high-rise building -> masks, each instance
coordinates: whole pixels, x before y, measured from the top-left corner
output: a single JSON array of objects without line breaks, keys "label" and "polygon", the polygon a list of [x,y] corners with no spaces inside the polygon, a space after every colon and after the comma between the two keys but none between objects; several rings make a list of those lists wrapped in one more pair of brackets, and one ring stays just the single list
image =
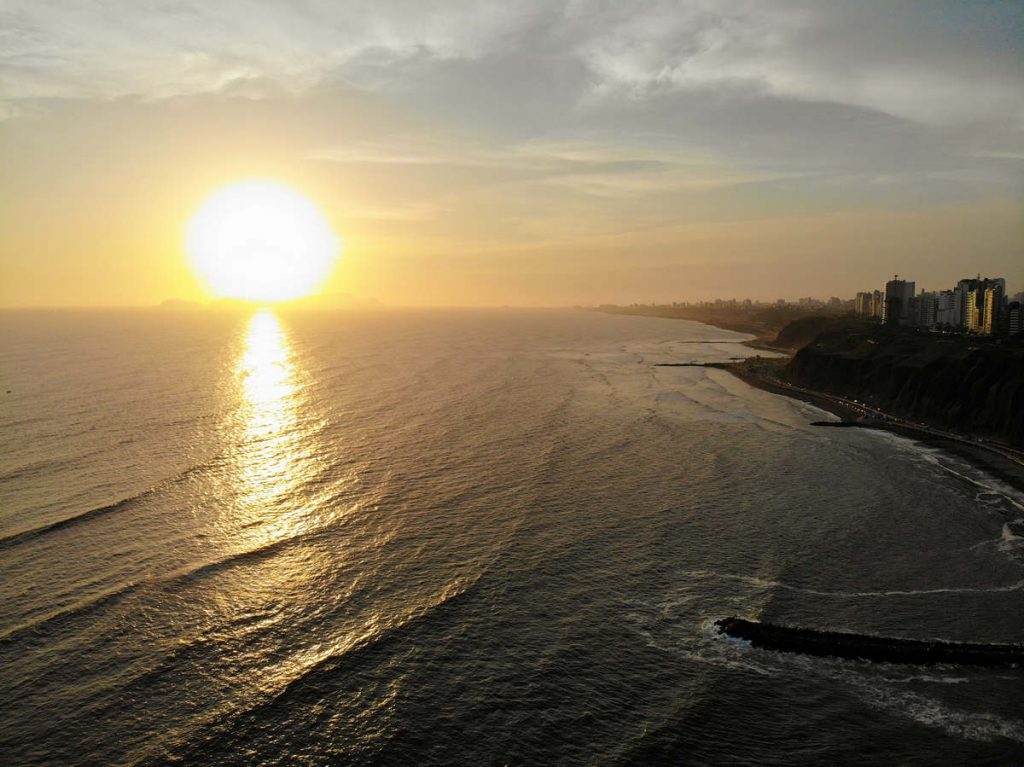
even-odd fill
[{"label": "high-rise building", "polygon": [[970,332],[980,332],[983,320],[984,296],[983,290],[976,288],[969,289],[966,295],[966,308],[964,318],[964,327]]},{"label": "high-rise building", "polygon": [[932,328],[937,324],[938,297],[937,293],[922,290],[917,299],[917,310],[916,323],[919,327]]},{"label": "high-rise building", "polygon": [[984,300],[982,318],[981,332],[986,335],[992,335],[999,332],[999,322],[1003,307],[1003,295],[1005,288],[1005,280],[997,280],[998,283],[984,289]]},{"label": "high-rise building", "polygon": [[1008,335],[1015,336],[1024,334],[1024,309],[1021,308],[1024,304],[1020,301],[1012,301],[1008,306],[1006,314],[1007,318],[1006,327],[1006,332]]},{"label": "high-rise building", "polygon": [[914,308],[915,281],[900,280],[897,274],[892,281],[887,281],[886,286],[882,320],[887,324],[905,324],[914,318],[913,312]]},{"label": "high-rise building", "polygon": [[958,287],[952,290],[944,290],[937,294],[936,313],[935,321],[938,326],[960,327],[962,323],[961,294]]},{"label": "high-rise building", "polygon": [[855,300],[855,314],[862,316],[872,316],[873,312],[873,298],[872,293],[866,292],[857,292]]},{"label": "high-rise building", "polygon": [[874,290],[872,293],[872,309],[871,316],[880,319],[883,317],[884,309],[884,294],[879,290]]},{"label": "high-rise building", "polygon": [[[999,317],[1005,302],[1005,278],[979,278],[959,280],[958,287],[962,292],[963,326],[970,332],[991,334],[997,330]],[[986,295],[989,289],[993,291],[990,297]]]},{"label": "high-rise building", "polygon": [[[976,309],[972,310],[970,305],[971,301],[971,293],[977,290],[980,279],[965,279],[958,281],[956,290],[960,293],[960,326],[971,330],[972,322],[977,327]],[[976,303],[977,297],[974,298]]]}]

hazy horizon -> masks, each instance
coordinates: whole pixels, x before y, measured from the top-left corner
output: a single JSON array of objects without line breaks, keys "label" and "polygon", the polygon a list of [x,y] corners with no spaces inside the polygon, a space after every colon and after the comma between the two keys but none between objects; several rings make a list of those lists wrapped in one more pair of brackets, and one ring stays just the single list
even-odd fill
[{"label": "hazy horizon", "polygon": [[245,178],[271,178],[299,189],[318,205],[345,246],[323,293],[344,293],[401,306],[558,306],[837,295],[878,288],[895,273],[933,289],[977,273],[1005,277],[1015,291],[1024,286],[1024,88],[1024,21],[1016,3],[837,3],[771,2],[451,4],[437,11],[410,4],[203,4],[184,0],[159,7],[6,3],[1,110],[0,307],[146,306],[168,299],[211,300],[183,257],[183,229],[209,193]]}]

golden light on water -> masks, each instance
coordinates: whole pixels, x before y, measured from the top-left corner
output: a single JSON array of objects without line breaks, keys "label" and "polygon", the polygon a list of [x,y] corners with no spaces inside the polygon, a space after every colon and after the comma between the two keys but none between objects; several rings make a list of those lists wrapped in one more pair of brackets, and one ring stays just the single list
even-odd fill
[{"label": "golden light on water", "polygon": [[[282,599],[298,603],[312,595],[334,567],[332,559],[316,556],[316,547],[287,546],[277,549],[278,543],[302,540],[305,535],[323,529],[338,515],[358,511],[374,497],[355,498],[349,503],[332,509],[326,499],[356,482],[355,477],[335,468],[325,486],[311,486],[324,470],[320,429],[325,421],[314,413],[315,408],[308,391],[309,377],[282,321],[271,309],[262,309],[253,315],[240,338],[239,355],[233,372],[237,402],[237,445],[229,475],[235,502],[221,529],[234,555],[265,551],[274,546],[274,556],[251,559],[252,577],[225,578],[210,593],[212,614],[231,616],[236,639],[243,632],[262,632],[288,619],[279,604]],[[354,622],[353,629],[293,646],[292,652],[265,659],[258,672],[247,671],[235,684],[258,695],[282,688],[322,662],[382,633],[384,618],[372,614],[363,625]],[[357,577],[345,588],[331,594],[331,598],[348,598],[360,583]],[[396,620],[409,620],[401,614]]]},{"label": "golden light on water", "polygon": [[212,292],[222,297],[264,302],[274,302],[304,297],[317,291],[330,274],[339,251],[340,241],[317,206],[299,191],[280,183],[264,180],[250,180],[224,187],[206,200],[187,225],[186,247],[192,268]]},{"label": "golden light on water", "polygon": [[317,412],[307,393],[308,376],[297,359],[285,328],[272,309],[263,309],[253,315],[241,339],[241,349],[234,372],[238,402],[236,426],[237,438],[230,476],[234,488],[235,512],[224,528],[232,530],[233,547],[256,548],[299,535],[327,523],[332,516],[358,509],[367,498],[346,507],[334,507],[326,501],[333,494],[356,479],[344,471],[332,471],[331,483],[317,483],[324,471],[321,432],[326,422]]},{"label": "golden light on water", "polygon": [[272,311],[265,309],[253,315],[246,332],[243,350],[236,370],[242,402],[242,430],[236,472],[241,512],[252,517],[251,521],[263,542],[269,542],[288,535],[294,525],[289,520],[289,510],[295,505],[290,502],[305,475],[304,463],[312,448],[300,429],[300,395],[287,336],[278,318]]},{"label": "golden light on water", "polygon": [[256,423],[269,430],[281,425],[286,407],[295,390],[293,378],[294,372],[285,334],[277,317],[272,311],[264,309],[254,314],[250,321],[245,338],[245,347],[238,366],[238,372],[247,402],[252,409]]}]

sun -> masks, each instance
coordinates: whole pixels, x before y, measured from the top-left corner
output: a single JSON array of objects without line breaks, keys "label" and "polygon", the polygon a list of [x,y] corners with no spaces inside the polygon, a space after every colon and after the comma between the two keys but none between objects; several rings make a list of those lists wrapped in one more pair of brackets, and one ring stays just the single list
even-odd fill
[{"label": "sun", "polygon": [[317,206],[298,190],[274,181],[255,179],[234,183],[219,190],[206,199],[188,223],[185,242],[191,266],[211,291],[219,296],[261,302],[277,302],[309,296],[320,288],[332,270],[340,249],[340,241]]}]

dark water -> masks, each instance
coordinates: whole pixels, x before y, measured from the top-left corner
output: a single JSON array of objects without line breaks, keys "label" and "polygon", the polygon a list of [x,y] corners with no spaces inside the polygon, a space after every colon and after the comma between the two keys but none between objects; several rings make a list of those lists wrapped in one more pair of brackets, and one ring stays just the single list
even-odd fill
[{"label": "dark water", "polygon": [[715,369],[651,367],[657,361],[719,360],[746,353],[735,334],[693,323],[576,312],[502,311],[258,316],[153,313],[4,313],[0,320],[0,656],[0,752],[4,764],[619,764],[1024,763],[1024,670],[901,667],[773,654],[716,637],[709,624],[731,613],[828,629],[969,641],[1020,641],[1024,635],[1024,545],[1007,524],[1024,517],[1024,497],[958,460],[887,434],[810,427],[821,411],[754,389]]}]

